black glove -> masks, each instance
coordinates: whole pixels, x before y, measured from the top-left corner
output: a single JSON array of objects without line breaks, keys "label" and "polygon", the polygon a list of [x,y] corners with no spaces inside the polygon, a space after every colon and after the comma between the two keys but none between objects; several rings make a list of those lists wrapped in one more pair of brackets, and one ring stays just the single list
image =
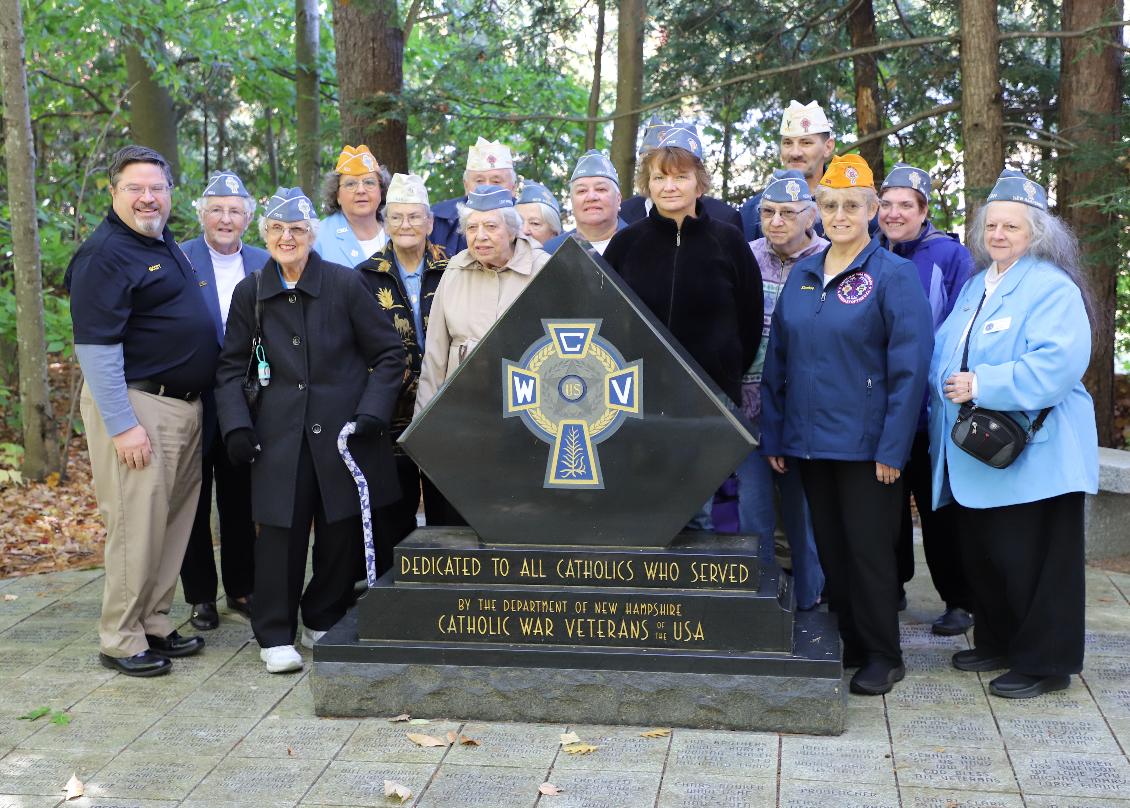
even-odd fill
[{"label": "black glove", "polygon": [[234,465],[252,464],[260,452],[257,436],[252,428],[239,428],[234,430],[226,436],[225,441],[226,450],[230,461]]},{"label": "black glove", "polygon": [[354,420],[356,425],[353,436],[366,442],[373,441],[378,439],[388,432],[388,425],[382,420],[376,417],[366,414],[356,414]]}]

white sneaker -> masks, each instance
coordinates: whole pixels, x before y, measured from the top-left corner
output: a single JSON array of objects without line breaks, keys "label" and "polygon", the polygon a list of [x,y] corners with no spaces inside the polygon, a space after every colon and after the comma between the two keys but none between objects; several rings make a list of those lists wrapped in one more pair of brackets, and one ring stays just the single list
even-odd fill
[{"label": "white sneaker", "polygon": [[327,632],[323,630],[313,630],[303,626],[301,636],[301,643],[304,647],[312,650],[315,643],[323,637]]},{"label": "white sneaker", "polygon": [[269,673],[280,673],[298,671],[303,668],[302,658],[292,645],[282,645],[261,649],[260,658],[266,664],[266,668]]}]

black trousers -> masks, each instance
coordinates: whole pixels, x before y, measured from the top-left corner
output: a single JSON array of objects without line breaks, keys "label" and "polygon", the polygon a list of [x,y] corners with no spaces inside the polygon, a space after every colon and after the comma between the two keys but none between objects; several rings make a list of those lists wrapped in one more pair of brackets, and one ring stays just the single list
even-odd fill
[{"label": "black trousers", "polygon": [[909,461],[902,475],[907,481],[898,551],[899,579],[904,583],[913,577],[913,522],[909,500],[913,496],[921,521],[925,556],[933,585],[948,609],[957,607],[973,611],[972,598],[961,561],[961,545],[958,534],[956,510],[951,504],[934,511],[932,504],[932,466],[930,458],[928,432],[918,432],[915,437]]},{"label": "black trousers", "polygon": [[[360,517],[356,516],[334,522],[327,522],[310,449],[304,439],[297,466],[292,522],[289,528],[261,525],[255,547],[255,595],[252,607],[252,626],[256,639],[263,648],[293,644],[297,633],[299,607],[304,625],[313,630],[328,630],[343,617],[352,600],[354,582],[364,577],[364,556]],[[312,577],[303,591],[311,524],[314,530]]]},{"label": "black trousers", "polygon": [[1081,671],[1084,652],[1085,573],[1084,568],[1084,493],[1076,492],[1023,504],[982,509],[956,506],[962,542],[962,557],[973,597],[975,613],[974,646],[984,654],[1006,656],[1011,670],[1035,676],[1074,674]]},{"label": "black trousers", "polygon": [[837,615],[845,656],[858,656],[900,664],[902,659],[899,636],[896,594],[898,585],[895,552],[898,537],[903,494],[903,480],[887,486],[876,479],[876,463],[870,461],[801,460],[800,465],[802,480],[811,511],[816,545],[826,579],[825,590],[829,598],[829,609]]},{"label": "black trousers", "polygon": [[416,518],[421,496],[421,474],[417,465],[406,455],[397,453],[394,457],[402,497],[389,505],[372,508],[373,536],[378,578],[393,567],[394,551],[396,545],[418,527]]},{"label": "black trousers", "polygon": [[211,529],[212,484],[215,479],[221,550],[221,573],[225,594],[237,598],[249,595],[253,591],[255,527],[251,516],[250,465],[234,466],[229,461],[221,437],[217,434],[209,446],[204,447],[201,491],[194,521],[181,569],[181,578],[186,602],[193,604],[216,601],[218,584]]}]

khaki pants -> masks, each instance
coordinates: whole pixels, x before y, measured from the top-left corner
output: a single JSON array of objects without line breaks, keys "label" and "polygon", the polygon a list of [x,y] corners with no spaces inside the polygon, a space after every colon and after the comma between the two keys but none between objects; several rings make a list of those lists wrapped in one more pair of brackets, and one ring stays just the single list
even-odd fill
[{"label": "khaki pants", "polygon": [[156,396],[131,389],[127,392],[138,421],[148,433],[153,452],[149,466],[136,471],[119,462],[114,445],[88,389],[84,384],[80,404],[87,437],[97,501],[107,530],[105,550],[105,580],[100,628],[100,651],[114,657],[130,656],[149,649],[145,634],[166,637],[174,628],[168,614],[195,514],[201,481],[201,403]]}]

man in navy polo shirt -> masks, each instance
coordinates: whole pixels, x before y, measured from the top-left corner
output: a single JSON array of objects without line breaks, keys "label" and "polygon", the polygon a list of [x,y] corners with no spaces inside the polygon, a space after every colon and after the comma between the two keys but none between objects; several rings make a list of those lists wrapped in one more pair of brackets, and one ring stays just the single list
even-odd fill
[{"label": "man in navy polo shirt", "polygon": [[132,676],[154,676],[170,671],[170,657],[190,656],[203,648],[203,638],[180,636],[167,616],[196,510],[201,480],[201,393],[212,385],[219,348],[217,334],[195,272],[166,226],[171,208],[172,175],[166,159],[149,148],[128,145],[113,156],[109,172],[112,207],[101,224],[76,252],[66,273],[77,356],[85,376],[80,405],[86,431],[97,500],[106,526],[105,579],[100,628],[100,658],[104,666]]}]

